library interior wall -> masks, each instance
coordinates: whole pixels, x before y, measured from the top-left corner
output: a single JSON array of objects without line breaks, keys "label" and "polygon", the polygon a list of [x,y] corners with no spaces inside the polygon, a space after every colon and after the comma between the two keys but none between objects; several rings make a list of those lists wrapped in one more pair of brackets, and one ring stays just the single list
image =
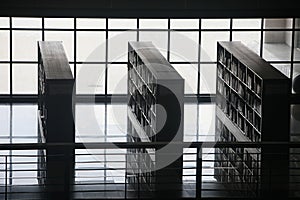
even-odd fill
[{"label": "library interior wall", "polygon": [[[291,34],[292,33],[283,31],[275,32],[276,31],[272,32],[270,31],[265,33],[265,43],[284,43],[288,45],[292,44],[291,43]],[[280,29],[291,28],[292,26],[292,20],[290,19],[272,19],[270,20],[265,20],[265,28],[270,29]]]}]

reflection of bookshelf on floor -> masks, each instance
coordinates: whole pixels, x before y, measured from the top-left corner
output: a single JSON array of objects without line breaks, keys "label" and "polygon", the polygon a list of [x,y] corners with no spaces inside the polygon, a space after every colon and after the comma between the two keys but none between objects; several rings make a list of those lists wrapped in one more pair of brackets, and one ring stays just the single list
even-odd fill
[{"label": "reflection of bookshelf on floor", "polygon": [[[73,117],[74,105],[73,107],[72,97],[74,80],[62,43],[57,41],[45,42],[40,41],[38,44],[38,95],[39,99],[38,103],[39,117],[39,142],[46,143],[75,143],[75,131]],[[66,189],[71,186],[71,184],[74,174],[74,150],[69,147],[62,147],[58,148],[52,147],[45,150],[39,150],[39,167],[40,171],[39,182],[45,184],[51,198],[57,197],[66,199],[63,195],[68,195]]]},{"label": "reflection of bookshelf on floor", "polygon": [[[268,142],[276,141],[289,142],[289,125],[290,111],[289,104],[290,80],[240,42],[218,42],[217,51],[217,56],[218,60],[217,67],[216,124],[216,140],[232,142],[238,141],[251,142],[259,142],[261,141]],[[277,163],[272,166],[271,162],[275,162],[270,153],[288,153],[287,149],[282,148],[270,149],[265,147],[260,149],[238,148],[222,148],[216,149],[215,176],[218,181],[225,183],[235,183],[231,189],[242,191],[240,195],[247,195],[251,196],[262,195],[269,195],[268,190],[272,191],[272,195],[281,195],[286,196],[288,181],[288,154],[285,155],[281,154],[276,156]],[[268,176],[272,169],[273,177]],[[270,179],[273,183],[269,184]]]},{"label": "reflection of bookshelf on floor", "polygon": [[[154,46],[151,42],[129,42],[128,47],[128,115],[128,120],[128,142],[155,142],[164,141],[168,142],[172,140],[179,142],[183,142],[183,108],[184,80]],[[129,151],[127,158],[127,169],[128,181],[135,189],[139,189],[145,192],[160,192],[168,189],[169,196],[173,194],[181,189],[182,175],[182,150],[174,151],[172,155],[164,155],[153,149],[137,150],[139,149],[133,149]],[[160,170],[152,171],[173,156],[175,162]],[[159,108],[158,103],[166,109],[167,117],[165,124],[163,119],[164,111]],[[165,156],[168,156],[167,160]]]}]

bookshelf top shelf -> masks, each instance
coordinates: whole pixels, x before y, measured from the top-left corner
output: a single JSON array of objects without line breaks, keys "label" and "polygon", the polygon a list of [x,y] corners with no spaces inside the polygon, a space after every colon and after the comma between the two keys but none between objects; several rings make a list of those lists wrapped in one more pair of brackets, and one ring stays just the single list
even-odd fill
[{"label": "bookshelf top shelf", "polygon": [[44,67],[46,79],[49,80],[72,80],[74,79],[72,74],[68,60],[66,55],[61,41],[38,41],[38,46],[40,54],[41,59],[40,57],[42,63]]},{"label": "bookshelf top shelf", "polygon": [[288,82],[288,78],[284,75],[262,58],[251,50],[246,46],[239,41],[230,41],[232,42],[224,41],[217,42],[229,52],[234,55],[234,57],[240,61],[242,63],[249,68],[261,78],[265,81],[268,80],[287,80]]},{"label": "bookshelf top shelf", "polygon": [[157,49],[152,43],[153,42],[135,42],[131,41],[130,43],[129,41],[129,45],[137,54],[150,71],[152,72],[156,79],[160,80],[158,79],[164,80],[166,79],[170,81],[173,80],[183,79],[180,75],[174,68]]}]

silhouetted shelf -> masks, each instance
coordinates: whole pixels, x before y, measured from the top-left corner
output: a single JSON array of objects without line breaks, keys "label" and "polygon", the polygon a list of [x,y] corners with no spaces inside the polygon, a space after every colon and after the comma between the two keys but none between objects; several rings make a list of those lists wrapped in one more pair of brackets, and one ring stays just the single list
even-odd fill
[{"label": "silhouetted shelf", "polygon": [[[216,119],[216,139],[223,141],[246,141],[250,142],[271,141],[289,141],[289,97],[290,81],[283,74],[245,46],[240,42],[218,42],[217,47],[217,68]],[[260,149],[240,149],[225,148],[217,150],[219,161],[214,164],[221,168],[216,170],[216,178],[222,181],[229,182],[237,182],[248,183],[247,189],[255,192],[259,188],[261,172],[259,169],[264,169],[264,162],[259,160],[264,157],[264,152]],[[224,160],[230,160],[229,165],[234,166],[233,171],[224,170]],[[242,185],[235,184],[238,189],[242,189]],[[252,174],[251,178],[249,178],[248,174]]]},{"label": "silhouetted shelf", "polygon": [[[61,41],[38,41],[38,48],[38,108],[39,112],[38,116],[39,142],[44,143],[71,143],[75,142],[75,131],[73,118],[74,104],[72,100],[73,92],[74,80],[66,54]],[[48,184],[61,184],[61,186],[56,188],[59,190],[51,191],[59,194],[63,191],[63,187],[70,185],[65,181],[70,181],[73,177],[72,173],[74,162],[74,150],[67,147],[61,148],[48,148],[47,151],[43,150],[38,151],[41,156],[39,158],[39,168],[46,173],[40,174],[39,179],[40,182]],[[65,155],[65,158],[59,158],[59,155]]]},{"label": "silhouetted shelf", "polygon": [[[68,127],[67,120],[73,120],[72,114],[72,94],[73,90],[74,80],[69,64],[68,60],[61,42],[57,41],[53,41],[49,42],[38,42],[38,51],[39,62],[38,69],[38,88],[39,102],[38,106],[43,127],[44,127],[44,136],[46,142],[56,141],[60,139],[65,140],[69,142],[74,140],[74,135],[69,134],[67,137],[51,130],[57,129],[58,124],[55,123],[58,122],[63,124],[66,126],[60,127],[59,132],[62,132],[63,129]],[[66,116],[71,114],[70,119],[62,118]],[[53,132],[52,135],[48,135],[48,132]],[[66,113],[65,110],[71,111],[70,113]],[[63,119],[62,121],[59,121],[59,117]],[[61,110],[58,108],[64,108]],[[72,125],[72,122],[69,123]]]},{"label": "silhouetted shelf", "polygon": [[[184,80],[155,47],[151,42],[129,42],[128,45],[128,132],[128,141],[133,142],[178,141],[183,141],[183,108]],[[132,150],[132,154],[128,156],[127,161],[129,168],[147,169],[150,171],[154,169],[155,165],[163,161],[161,156],[153,149],[145,149],[146,154],[139,154],[137,150]],[[156,172],[151,172],[147,173],[140,173],[140,176],[133,175],[128,179],[131,184],[140,183],[147,191],[154,190],[159,190],[159,186],[162,188],[167,185],[161,183],[167,179],[161,175],[157,176]],[[168,180],[175,184],[181,184],[182,166],[182,158],[176,158],[177,162],[171,165],[158,173],[164,173]],[[164,111],[158,109],[157,104],[161,104],[166,110],[168,117],[164,123]],[[171,178],[168,174],[172,174]],[[176,151],[173,155],[176,156]]]}]

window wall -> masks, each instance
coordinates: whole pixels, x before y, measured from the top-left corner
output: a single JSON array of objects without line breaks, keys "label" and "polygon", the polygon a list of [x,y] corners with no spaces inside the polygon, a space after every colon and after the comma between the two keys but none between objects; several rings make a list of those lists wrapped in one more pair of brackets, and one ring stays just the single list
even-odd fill
[{"label": "window wall", "polygon": [[216,56],[216,41],[241,41],[251,49],[272,64],[286,75],[292,77],[293,71],[297,71],[300,62],[299,43],[299,19],[265,19],[261,18],[241,19],[234,18],[222,19],[139,19],[135,18],[127,19],[105,18],[38,18],[0,17],[0,95],[8,95],[37,94],[37,41],[42,40],[48,41],[55,40],[62,41],[73,73],[75,77],[83,77],[84,81],[77,85],[77,94],[97,94],[101,95],[112,94],[126,94],[126,83],[127,41],[151,41],[182,76],[186,80],[185,89],[186,94],[215,94]]}]

